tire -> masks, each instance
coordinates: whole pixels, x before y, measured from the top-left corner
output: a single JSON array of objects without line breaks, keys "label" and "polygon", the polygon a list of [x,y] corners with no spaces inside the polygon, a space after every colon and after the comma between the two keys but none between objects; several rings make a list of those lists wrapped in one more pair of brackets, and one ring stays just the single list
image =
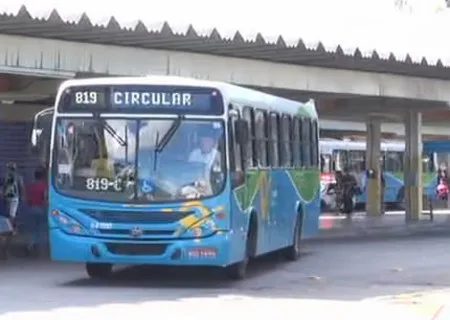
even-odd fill
[{"label": "tire", "polygon": [[301,256],[301,251],[300,249],[301,245],[302,223],[302,219],[301,214],[297,214],[296,225],[295,223],[293,238],[293,244],[290,246],[284,249],[283,254],[286,260],[290,261],[294,261],[298,260]]},{"label": "tire", "polygon": [[87,263],[86,266],[86,271],[89,277],[93,279],[104,279],[110,276],[112,272],[112,264],[102,263]]},{"label": "tire", "polygon": [[257,226],[256,219],[254,215],[252,215],[246,241],[244,256],[243,260],[239,262],[227,267],[226,270],[227,277],[232,280],[242,280],[246,278],[248,266],[251,257],[255,255],[256,248],[257,234]]},{"label": "tire", "polygon": [[403,186],[399,191],[397,195],[397,200],[396,207],[399,209],[397,210],[402,210],[402,211],[406,209],[405,196],[405,191]]}]

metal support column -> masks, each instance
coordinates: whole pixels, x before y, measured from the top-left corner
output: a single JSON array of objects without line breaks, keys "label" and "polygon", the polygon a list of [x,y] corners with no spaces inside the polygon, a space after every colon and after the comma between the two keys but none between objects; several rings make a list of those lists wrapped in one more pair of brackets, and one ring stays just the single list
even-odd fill
[{"label": "metal support column", "polygon": [[422,113],[412,110],[407,113],[405,121],[405,165],[404,169],[405,193],[405,221],[418,221],[422,213],[423,205],[422,167],[422,137],[421,133],[422,121]]},{"label": "metal support column", "polygon": [[372,171],[375,176],[367,176],[366,184],[367,192],[366,211],[367,215],[374,216],[381,215],[381,178],[380,172],[381,170],[380,163],[381,127],[380,119],[373,118],[369,118],[366,123],[367,133],[366,156],[366,172]]}]

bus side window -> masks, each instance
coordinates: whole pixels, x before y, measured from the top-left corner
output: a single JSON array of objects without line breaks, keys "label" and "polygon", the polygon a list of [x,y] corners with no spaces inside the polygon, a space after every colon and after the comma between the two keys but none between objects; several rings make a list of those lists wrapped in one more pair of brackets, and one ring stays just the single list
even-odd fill
[{"label": "bus side window", "polygon": [[299,125],[299,121],[298,117],[294,117],[292,122],[291,131],[292,150],[293,156],[293,166],[297,168],[301,167],[301,153],[300,149],[301,147],[300,134]]},{"label": "bus side window", "polygon": [[302,118],[301,123],[302,121],[302,127],[301,125],[302,133],[302,166],[305,167],[309,168],[311,166],[310,145],[311,141],[310,132],[310,124],[309,119],[305,118]]},{"label": "bus side window", "polygon": [[384,171],[391,172],[403,172],[403,154],[402,152],[392,151],[386,151],[384,154]]},{"label": "bus side window", "polygon": [[257,164],[257,149],[256,145],[255,126],[255,122],[254,113],[252,108],[247,106],[243,108],[243,119],[247,120],[249,127],[249,139],[248,144],[246,148],[245,158],[246,160],[246,167],[255,167]]},{"label": "bus side window", "polygon": [[280,137],[281,135],[281,148],[282,160],[281,165],[284,167],[291,167],[292,165],[291,147],[290,140],[290,119],[287,115],[283,115],[281,119],[281,132]]},{"label": "bus side window", "polygon": [[318,124],[316,120],[312,120],[314,121],[310,121],[311,128],[310,144],[311,160],[311,164],[314,168],[318,168],[319,164],[319,158],[318,152],[319,154],[318,147]]},{"label": "bus side window", "polygon": [[294,143],[293,138],[291,134],[292,132],[292,128],[293,124],[291,116],[286,116],[287,118],[286,122],[287,124],[286,135],[287,133],[287,144],[289,152],[288,163],[288,167],[293,167],[294,160],[293,151],[294,147]]},{"label": "bus side window", "polygon": [[263,167],[267,167],[267,140],[268,136],[267,127],[267,118],[266,113],[261,110],[255,110],[255,123],[257,146],[257,157],[258,165]]},{"label": "bus side window", "polygon": [[274,113],[270,113],[270,125],[269,127],[270,131],[269,154],[269,165],[272,167],[278,167],[279,165],[278,145],[279,141],[278,128],[278,114]]}]

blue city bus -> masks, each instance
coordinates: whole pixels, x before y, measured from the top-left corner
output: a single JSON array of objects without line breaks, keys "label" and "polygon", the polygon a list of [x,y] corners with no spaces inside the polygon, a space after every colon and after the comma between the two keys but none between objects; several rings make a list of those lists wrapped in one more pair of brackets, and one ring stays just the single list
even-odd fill
[{"label": "blue city bus", "polygon": [[231,278],[244,279],[249,259],[274,251],[282,251],[288,260],[297,260],[300,255],[300,241],[317,233],[320,210],[319,178],[318,119],[313,99],[302,103],[225,83],[166,76],[128,77],[67,80],[61,85],[57,94],[51,132],[49,203],[49,227],[51,254],[53,261],[84,263],[88,275],[93,278],[105,278],[111,274],[113,265],[147,265],[208,266],[222,267]]},{"label": "blue city bus", "polygon": [[[325,190],[324,184],[331,179],[327,174],[342,170],[346,165],[357,178],[362,193],[354,198],[355,206],[365,206],[367,200],[366,175],[366,141],[337,140],[329,140],[321,139],[320,144],[321,170],[322,174],[327,179],[322,179],[322,190]],[[404,206],[405,197],[404,186],[404,160],[405,146],[404,142],[387,140],[381,142],[380,149],[380,164],[382,169],[385,182],[384,198],[383,200],[385,204],[398,207],[402,209]],[[422,180],[424,188],[424,194],[428,196],[435,192],[436,182],[436,155],[433,153],[423,158]],[[322,191],[322,199],[327,199],[325,192]]]}]

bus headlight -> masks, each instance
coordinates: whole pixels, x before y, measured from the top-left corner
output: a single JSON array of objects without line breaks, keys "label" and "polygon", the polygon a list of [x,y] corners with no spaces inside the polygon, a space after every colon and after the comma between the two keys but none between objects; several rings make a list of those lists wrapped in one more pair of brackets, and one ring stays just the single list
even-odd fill
[{"label": "bus headlight", "polygon": [[83,226],[75,220],[74,219],[58,210],[54,210],[51,212],[51,216],[58,226],[60,228],[65,232],[70,234],[74,234],[81,235],[85,234],[85,230]]}]

